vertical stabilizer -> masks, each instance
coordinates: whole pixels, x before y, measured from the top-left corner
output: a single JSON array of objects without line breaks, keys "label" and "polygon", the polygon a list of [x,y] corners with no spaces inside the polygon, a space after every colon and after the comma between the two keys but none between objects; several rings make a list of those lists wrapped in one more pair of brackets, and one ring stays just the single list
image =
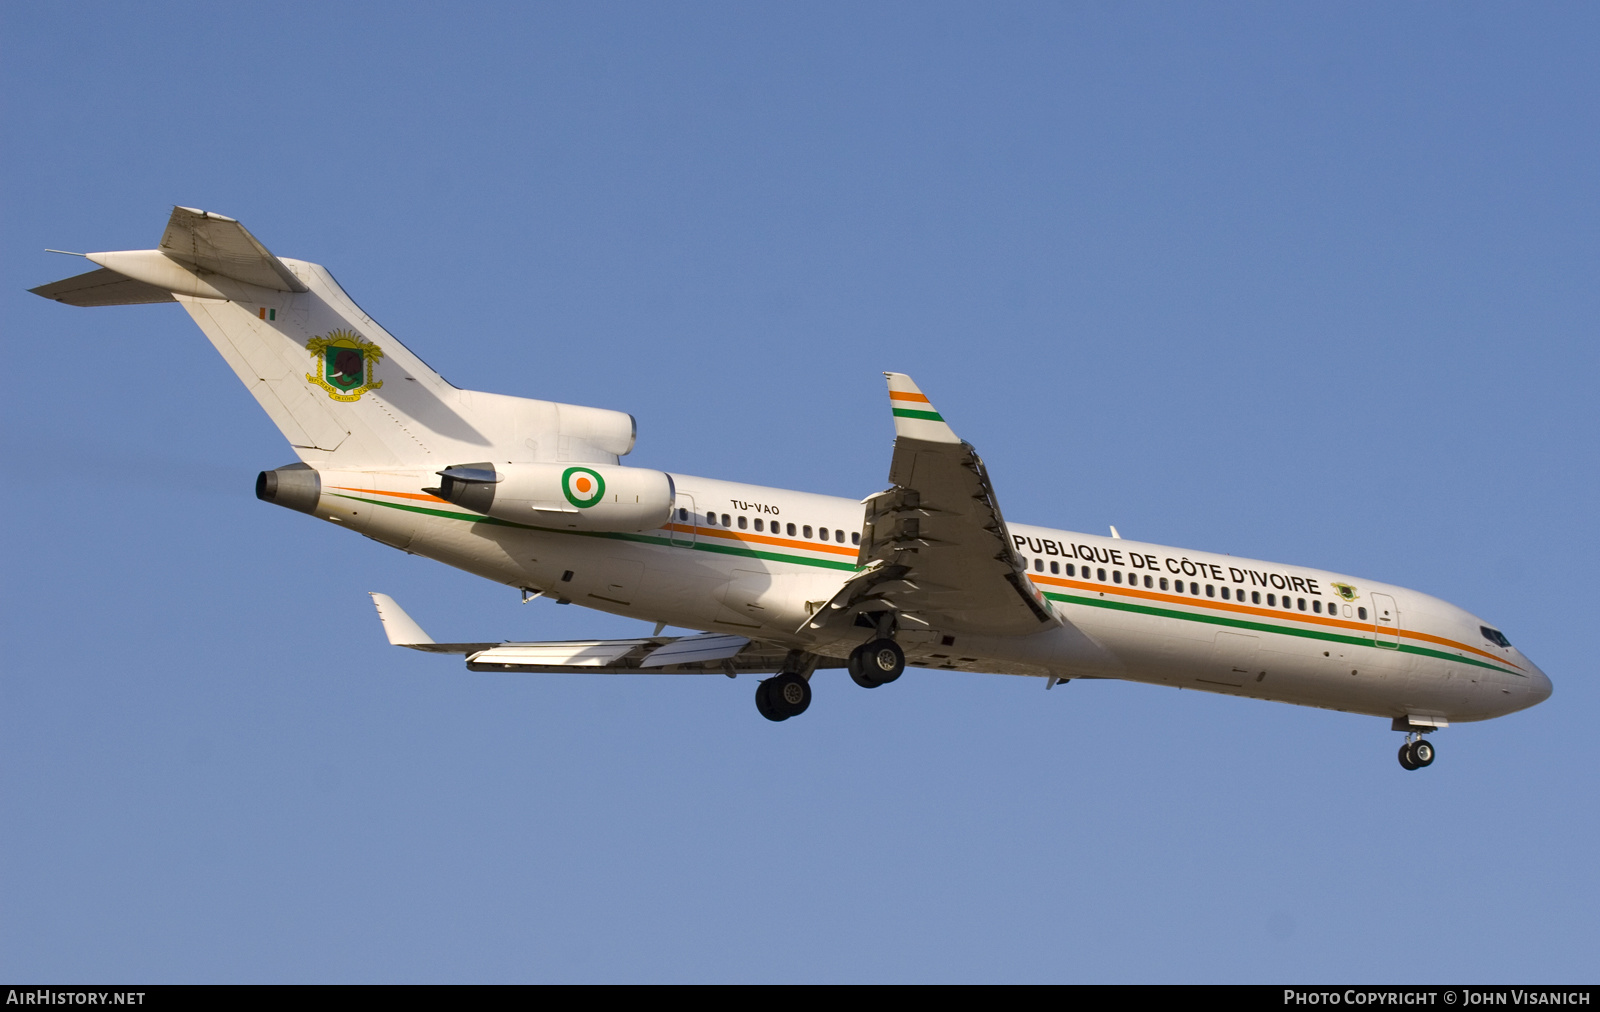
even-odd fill
[{"label": "vertical stabilizer", "polygon": [[174,209],[159,249],[87,254],[103,270],[32,289],[39,295],[79,306],[175,300],[185,309],[308,465],[344,469],[444,467],[465,461],[561,461],[614,463],[634,445],[634,420],[626,413],[454,388],[360,309],[323,266],[273,255],[235,219],[181,206]]}]

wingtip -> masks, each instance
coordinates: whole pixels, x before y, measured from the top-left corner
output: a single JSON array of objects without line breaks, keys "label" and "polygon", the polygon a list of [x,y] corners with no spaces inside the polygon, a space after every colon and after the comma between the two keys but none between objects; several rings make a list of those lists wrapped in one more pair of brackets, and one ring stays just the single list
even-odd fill
[{"label": "wingtip", "polygon": [[406,647],[432,644],[436,642],[424,632],[420,627],[389,595],[376,592],[369,592],[390,645]]},{"label": "wingtip", "polygon": [[934,406],[909,375],[903,373],[885,372],[889,390],[889,395],[897,436],[931,442],[960,443],[959,439]]}]

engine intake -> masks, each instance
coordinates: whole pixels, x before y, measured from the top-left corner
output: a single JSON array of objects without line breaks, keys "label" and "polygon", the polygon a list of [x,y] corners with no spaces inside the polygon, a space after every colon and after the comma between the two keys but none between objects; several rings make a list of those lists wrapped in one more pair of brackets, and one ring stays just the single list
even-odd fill
[{"label": "engine intake", "polygon": [[314,513],[320,497],[320,477],[318,471],[303,463],[296,463],[258,473],[255,489],[258,499],[309,514]]},{"label": "engine intake", "polygon": [[502,520],[536,526],[599,532],[637,532],[658,529],[668,522],[676,493],[670,476],[661,471],[600,464],[532,463],[478,463],[455,465],[438,472],[443,480],[438,488],[425,490],[457,505]]}]

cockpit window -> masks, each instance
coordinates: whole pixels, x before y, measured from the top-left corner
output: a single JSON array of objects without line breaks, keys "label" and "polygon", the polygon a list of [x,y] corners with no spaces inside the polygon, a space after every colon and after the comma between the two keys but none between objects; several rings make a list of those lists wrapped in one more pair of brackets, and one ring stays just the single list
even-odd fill
[{"label": "cockpit window", "polygon": [[1491,642],[1502,647],[1510,647],[1511,645],[1506,636],[1501,632],[1486,626],[1481,626],[1480,630],[1484,637]]}]

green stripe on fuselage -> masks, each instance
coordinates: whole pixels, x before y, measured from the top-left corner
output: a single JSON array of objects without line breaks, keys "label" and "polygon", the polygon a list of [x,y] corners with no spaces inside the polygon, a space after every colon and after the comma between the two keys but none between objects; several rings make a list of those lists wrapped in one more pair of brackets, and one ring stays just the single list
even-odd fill
[{"label": "green stripe on fuselage", "polygon": [[1117,600],[1081,597],[1046,591],[1046,597],[1055,601],[1237,628],[1382,649],[1396,649],[1401,652],[1465,663],[1509,674],[1520,674],[1477,659],[1404,643],[1394,646],[1380,646],[1374,637],[1351,636],[1312,628],[1287,626],[1246,620],[1223,615],[1189,612]]},{"label": "green stripe on fuselage", "polygon": [[651,535],[611,532],[589,532],[553,529],[507,521],[479,514],[470,514],[371,499],[365,497],[333,493],[338,497],[404,511],[474,523],[482,523],[544,533],[617,540],[679,548],[691,548],[701,551],[847,571],[855,571],[858,567],[853,563],[824,559],[818,559],[728,545],[697,542],[691,544],[672,541],[667,538]]}]

